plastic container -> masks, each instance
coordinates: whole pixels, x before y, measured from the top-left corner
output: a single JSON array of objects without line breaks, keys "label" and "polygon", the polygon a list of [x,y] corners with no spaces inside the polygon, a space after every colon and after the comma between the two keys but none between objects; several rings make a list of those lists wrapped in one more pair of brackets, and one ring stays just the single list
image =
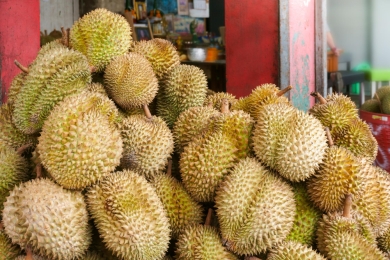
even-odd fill
[{"label": "plastic container", "polygon": [[388,172],[390,172],[390,115],[386,114],[375,113],[359,110],[360,114],[360,118],[366,122],[371,128],[372,132],[378,143],[378,153],[377,157],[375,161],[375,165],[379,166]]}]

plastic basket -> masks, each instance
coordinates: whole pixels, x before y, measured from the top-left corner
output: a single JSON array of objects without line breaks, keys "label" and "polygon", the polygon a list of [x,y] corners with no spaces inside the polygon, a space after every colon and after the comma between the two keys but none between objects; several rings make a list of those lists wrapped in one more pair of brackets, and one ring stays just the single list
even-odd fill
[{"label": "plastic basket", "polygon": [[372,132],[378,143],[378,153],[377,157],[375,161],[375,165],[379,166],[388,172],[390,172],[390,115],[370,112],[360,110],[360,118],[366,122],[371,128]]}]

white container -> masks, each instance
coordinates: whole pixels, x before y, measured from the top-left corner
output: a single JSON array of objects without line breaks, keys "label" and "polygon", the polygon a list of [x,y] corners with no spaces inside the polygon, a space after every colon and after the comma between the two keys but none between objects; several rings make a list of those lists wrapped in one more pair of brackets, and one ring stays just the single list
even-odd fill
[{"label": "white container", "polygon": [[190,61],[197,61],[201,62],[205,61],[206,57],[206,48],[194,47],[196,48],[188,48],[187,51],[187,56]]}]

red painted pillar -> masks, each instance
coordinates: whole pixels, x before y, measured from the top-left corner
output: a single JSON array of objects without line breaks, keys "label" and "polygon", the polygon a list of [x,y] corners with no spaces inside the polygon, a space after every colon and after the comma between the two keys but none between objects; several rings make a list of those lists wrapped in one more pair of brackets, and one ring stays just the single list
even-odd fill
[{"label": "red painted pillar", "polygon": [[279,4],[277,0],[247,0],[243,1],[231,0],[225,0],[225,21],[226,33],[225,37],[226,43],[226,72],[227,82],[226,91],[238,97],[247,96],[257,86],[264,83],[274,83],[278,84],[279,66]]},{"label": "red painted pillar", "polygon": [[7,100],[8,89],[13,78],[21,71],[14,65],[14,60],[16,59],[22,64],[26,66],[31,63],[36,56],[40,46],[40,4],[39,0],[6,0],[0,2],[0,76],[1,99],[4,104]]}]

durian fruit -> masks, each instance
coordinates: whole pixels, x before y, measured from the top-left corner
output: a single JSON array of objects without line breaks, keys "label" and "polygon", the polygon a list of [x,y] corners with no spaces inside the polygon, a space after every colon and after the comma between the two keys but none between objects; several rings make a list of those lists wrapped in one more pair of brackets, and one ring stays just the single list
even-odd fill
[{"label": "durian fruit", "polygon": [[195,137],[202,133],[207,127],[210,119],[218,115],[218,111],[211,107],[208,106],[204,107],[192,107],[186,110],[180,114],[177,120],[174,125],[172,133],[174,137],[175,143],[175,148],[179,153],[183,152],[185,146]]},{"label": "durian fruit", "polygon": [[294,219],[294,223],[291,231],[285,240],[289,241],[293,241],[301,243],[310,246],[314,245],[318,222],[322,214],[313,204],[310,200],[305,184],[301,182],[299,183],[292,183],[294,193],[294,197],[296,204],[296,214]]},{"label": "durian fruit", "polygon": [[107,248],[114,252],[120,259],[162,259],[168,249],[170,229],[168,217],[163,205],[156,193],[152,185],[148,183],[144,177],[130,171],[114,172],[107,176],[101,181],[89,189],[86,194],[88,207],[97,228]]},{"label": "durian fruit", "polygon": [[105,95],[107,95],[107,93],[104,86],[100,83],[94,82],[92,83],[87,86],[87,90],[91,92],[95,92]]},{"label": "durian fruit", "polygon": [[15,76],[12,81],[9,88],[8,93],[8,95],[7,104],[11,106],[13,111],[13,107],[12,106],[14,103],[18,94],[23,86],[27,73],[26,73],[22,71],[22,72]]},{"label": "durian fruit", "polygon": [[72,48],[84,54],[87,58],[90,64],[97,72],[102,71],[111,61],[115,57],[120,56],[128,52],[132,43],[132,34],[130,26],[126,19],[122,16],[102,8],[98,8],[86,14],[74,23],[70,31],[70,44]]},{"label": "durian fruit", "polygon": [[238,110],[249,111],[249,105],[250,107],[249,100],[248,96],[245,97],[240,97],[231,107],[232,110]]},{"label": "durian fruit", "polygon": [[[13,260],[27,260],[25,259],[32,260],[49,260],[48,258],[37,255],[32,253],[31,249],[29,248],[28,247],[26,254],[28,255],[20,255],[16,258]],[[82,258],[85,260],[87,259]]]},{"label": "durian fruit", "polygon": [[173,136],[170,130],[162,119],[156,116],[152,116],[147,106],[144,104],[144,111],[145,115],[132,115],[122,120],[122,122],[118,123],[118,128],[121,134],[124,146],[123,153],[120,165],[122,169],[129,169],[143,175],[148,179],[158,173],[165,168],[172,153],[174,148],[174,143]]},{"label": "durian fruit", "polygon": [[317,103],[309,110],[309,113],[320,120],[324,127],[328,127],[333,133],[333,130],[339,128],[343,128],[349,124],[350,120],[354,119],[359,117],[357,111],[355,103],[348,97],[342,94],[334,93],[327,96],[325,100],[318,92],[314,92],[310,95],[315,97],[320,101]]},{"label": "durian fruit", "polygon": [[219,186],[216,195],[215,201],[217,210],[216,211],[220,226],[222,237],[228,249],[233,252],[242,255],[252,255],[261,253],[281,242],[285,240],[292,228],[296,211],[296,207],[292,188],[278,177],[270,172],[253,158],[246,158],[239,161],[230,173]]},{"label": "durian fruit", "polygon": [[209,209],[208,215],[206,219],[205,225],[198,224],[194,224],[189,226],[180,234],[176,244],[175,259],[180,260],[218,260],[222,259],[227,260],[238,260],[238,258],[224,248],[221,242],[221,239],[216,228],[211,226],[210,225],[211,216],[210,215],[212,211]]},{"label": "durian fruit", "polygon": [[177,65],[167,75],[166,79],[162,85],[157,96],[157,115],[161,117],[166,121],[168,126],[172,128],[175,122],[181,113],[191,107],[202,106],[206,98],[207,86],[207,80],[203,71],[198,67],[191,65]]},{"label": "durian fruit", "polygon": [[378,246],[383,252],[390,253],[390,228],[388,228],[383,234],[382,236],[378,237]]},{"label": "durian fruit", "polygon": [[180,59],[179,55],[174,46],[170,41],[163,39],[156,38],[148,41],[142,41],[136,42],[132,48],[132,52],[134,52],[143,55],[151,64],[153,69],[156,76],[159,81],[163,80],[172,70],[175,67],[180,64]]},{"label": "durian fruit", "polygon": [[18,244],[23,248],[29,245],[34,253],[44,256],[50,259],[73,259],[78,258],[85,254],[91,241],[90,229],[88,225],[88,214],[83,196],[80,192],[66,190],[49,180],[40,178],[20,184],[13,189],[4,204],[3,219],[6,234],[10,237],[13,243]]},{"label": "durian fruit", "polygon": [[351,212],[352,197],[350,194],[346,196],[343,212],[324,215],[323,221],[320,221],[317,233],[318,242],[317,247],[324,255],[330,259],[385,259],[383,255],[376,246],[375,237],[370,225],[366,220],[358,215]]},{"label": "durian fruit", "polygon": [[48,52],[52,51],[54,49],[67,49],[69,48],[65,45],[64,44],[62,39],[59,39],[52,41],[43,45],[38,52],[36,57],[34,61],[29,65],[32,66],[40,60],[40,58]]},{"label": "durian fruit", "polygon": [[104,76],[105,80],[105,84],[108,94],[122,109],[127,110],[133,108],[140,107],[144,104],[148,104],[152,102],[157,93],[158,87],[158,82],[151,65],[146,58],[139,54],[135,53],[129,53],[116,58],[106,67]]},{"label": "durian fruit", "polygon": [[12,106],[7,103],[0,106],[0,131],[1,133],[0,138],[0,142],[9,146],[16,149],[24,145],[29,144],[34,148],[37,143],[37,135],[27,135],[22,132],[17,128],[15,126],[12,121],[13,116],[12,115]]},{"label": "durian fruit", "polygon": [[380,102],[376,99],[370,99],[366,101],[361,105],[360,109],[364,111],[375,113],[381,113]]},{"label": "durian fruit", "polygon": [[29,180],[29,167],[27,159],[21,156],[21,155],[26,147],[22,147],[17,151],[10,147],[6,145],[0,143],[0,216],[3,209],[3,204],[8,196],[10,192],[14,187],[14,186],[26,181]]},{"label": "durian fruit", "polygon": [[340,211],[344,205],[345,194],[351,194],[354,196],[359,196],[364,188],[364,175],[361,171],[361,166],[357,158],[348,150],[342,147],[334,146],[330,134],[328,134],[330,147],[327,150],[323,161],[315,175],[310,178],[307,183],[308,192],[313,203],[321,210],[325,212],[329,212]]},{"label": "durian fruit", "polygon": [[335,129],[332,133],[332,137],[334,141],[335,145],[346,148],[352,152],[356,157],[361,158],[367,158],[371,163],[376,159],[378,151],[378,145],[377,141],[373,135],[370,128],[368,124],[359,118],[355,118],[350,121],[348,125],[341,129]]},{"label": "durian fruit", "polygon": [[379,88],[376,92],[376,93],[378,96],[380,101],[382,101],[384,97],[388,95],[390,92],[390,86],[383,86]]},{"label": "durian fruit", "polygon": [[91,76],[89,67],[86,57],[79,52],[63,48],[55,48],[48,51],[36,60],[34,64],[29,67],[28,75],[26,76],[24,84],[16,98],[14,105],[13,121],[16,127],[25,134],[32,134],[38,132],[42,127],[44,122],[49,115],[53,107],[68,95],[81,92],[91,81]]},{"label": "durian fruit", "polygon": [[382,111],[384,114],[390,114],[390,93],[386,94],[388,95],[385,95],[381,101],[381,105]]},{"label": "durian fruit", "polygon": [[208,106],[210,105],[214,108],[218,110],[220,110],[222,105],[222,101],[223,99],[227,99],[230,105],[230,106],[234,106],[234,105],[237,101],[237,100],[234,95],[224,92],[218,92],[211,95],[208,95],[204,103],[204,106]]},{"label": "durian fruit", "polygon": [[267,260],[321,260],[325,260],[325,258],[312,249],[307,247],[307,246],[298,242],[290,241],[282,243],[275,248],[270,250],[270,252],[267,257]]},{"label": "durian fruit", "polygon": [[122,140],[119,132],[114,125],[118,113],[114,103],[108,97],[101,94],[85,91],[79,94],[70,96],[66,98],[54,108],[43,127],[38,146],[41,161],[43,165],[56,182],[68,189],[83,189],[99,180],[105,175],[113,171],[119,165],[122,152]]},{"label": "durian fruit", "polygon": [[19,246],[17,245],[12,244],[11,240],[10,239],[5,233],[2,229],[4,228],[2,227],[1,226],[0,235],[0,260],[8,260],[15,259],[20,253],[21,255],[21,250]]},{"label": "durian fruit", "polygon": [[181,231],[185,229],[188,225],[197,224],[201,223],[203,218],[203,210],[200,204],[193,200],[184,188],[182,184],[177,180],[170,175],[171,167],[168,167],[168,174],[161,174],[154,176],[151,182],[155,189],[158,197],[159,197],[167,213],[169,220],[172,232],[171,238],[177,238]]}]

